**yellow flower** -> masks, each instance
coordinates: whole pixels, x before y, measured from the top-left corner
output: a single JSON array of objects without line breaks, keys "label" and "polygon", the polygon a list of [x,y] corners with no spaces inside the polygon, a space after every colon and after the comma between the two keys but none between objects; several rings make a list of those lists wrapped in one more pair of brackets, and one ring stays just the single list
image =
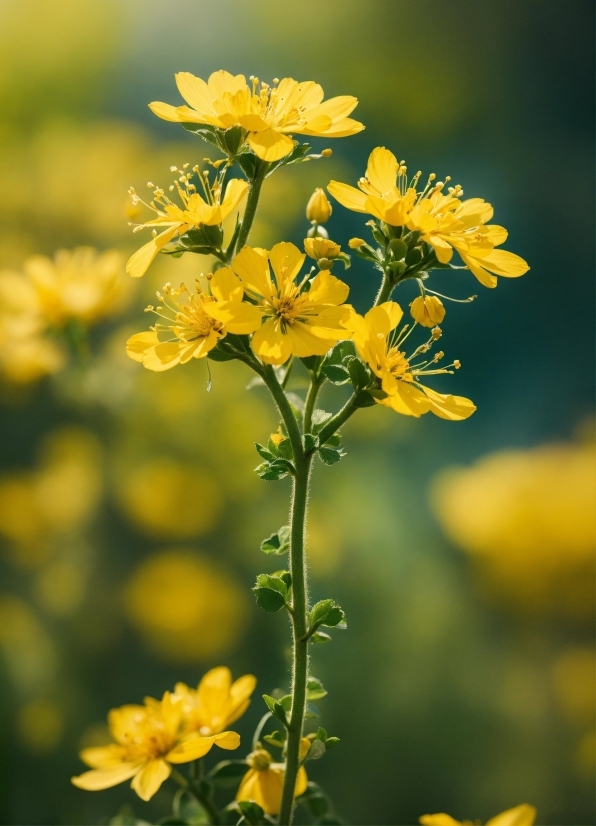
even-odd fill
[{"label": "yellow flower", "polygon": [[176,107],[160,102],[150,103],[150,109],[160,118],[174,122],[204,124],[223,129],[238,125],[248,132],[248,145],[260,159],[271,162],[279,160],[291,152],[294,146],[290,134],[299,134],[326,137],[342,137],[356,134],[365,128],[362,124],[348,117],[359,101],[351,96],[336,97],[323,102],[324,92],[320,85],[310,81],[300,83],[288,77],[270,86],[257,80],[251,77],[252,89],[247,83],[244,75],[235,75],[221,70],[212,74],[206,82],[188,72],[182,72],[175,75],[178,90],[189,106]]},{"label": "yellow flower", "polygon": [[72,783],[79,788],[91,791],[106,789],[132,778],[131,788],[145,801],[151,798],[170,775],[172,770],[171,764],[184,763],[199,759],[208,753],[214,744],[226,750],[236,749],[240,743],[239,734],[229,731],[206,737],[196,733],[182,737],[180,733],[182,718],[182,699],[166,691],[161,701],[146,697],[144,705],[127,705],[111,711],[108,716],[109,727],[115,742],[111,745],[84,749],[81,753],[81,758],[92,770],[72,778]]},{"label": "yellow flower", "polygon": [[[247,756],[247,761],[251,767],[242,779],[236,797],[236,801],[253,800],[269,815],[278,815],[281,805],[285,768],[285,763],[274,763],[271,754],[263,749],[258,749]],[[298,771],[294,795],[296,797],[302,795],[307,789],[308,781],[305,769],[302,765]],[[310,741],[306,738],[302,738],[300,756],[304,757],[310,747]]]},{"label": "yellow flower", "polygon": [[196,690],[189,688],[185,683],[177,683],[174,694],[182,699],[185,731],[197,731],[204,736],[218,734],[244,714],[250,702],[250,697],[256,686],[256,678],[252,675],[245,675],[232,683],[231,671],[226,667],[217,667],[206,673],[201,680]]},{"label": "yellow flower", "polygon": [[442,322],[446,313],[444,306],[438,297],[426,294],[416,298],[410,305],[411,316],[422,326],[430,328]]},{"label": "yellow flower", "polygon": [[[299,357],[324,354],[339,340],[348,338],[349,334],[343,324],[353,311],[351,307],[343,304],[348,295],[349,287],[327,271],[319,272],[306,290],[309,280],[308,273],[298,285],[295,280],[306,257],[292,243],[282,242],[274,246],[270,252],[246,247],[232,261],[232,268],[242,281],[247,295],[255,301],[265,320],[252,337],[252,348],[262,361],[269,364],[283,364],[292,355]],[[276,279],[271,278],[269,263]]]},{"label": "yellow flower", "polygon": [[[454,421],[468,418],[477,409],[468,398],[441,394],[419,383],[419,377],[452,372],[447,368],[432,368],[443,357],[443,353],[437,353],[434,358],[413,364],[412,359],[429,351],[433,342],[440,334],[439,328],[434,328],[432,337],[408,357],[399,349],[407,334],[407,327],[402,328],[401,332],[392,335],[404,314],[396,302],[386,302],[370,310],[364,317],[354,314],[349,321],[358,353],[369,365],[374,374],[381,379],[382,390],[387,394],[386,398],[375,400],[380,404],[391,408],[399,413],[419,417],[429,411],[442,418]],[[459,367],[459,361],[450,366]]]},{"label": "yellow flower", "polygon": [[497,287],[497,278],[490,273],[507,277],[519,277],[528,271],[529,267],[523,258],[507,251],[494,249],[506,241],[508,233],[503,227],[485,224],[493,217],[493,207],[482,199],[474,198],[461,201],[458,196],[464,194],[459,186],[450,188],[447,195],[443,194],[443,184],[439,183],[433,188],[428,196],[420,199],[407,218],[407,228],[421,232],[421,239],[432,246],[440,263],[447,263],[451,260],[454,248],[459,253],[464,263],[483,285],[490,288]]},{"label": "yellow flower", "polygon": [[[244,290],[241,282],[230,268],[222,268],[212,276],[198,278],[195,293],[190,293],[183,283],[178,291],[167,284],[162,288],[170,303],[158,292],[159,307],[149,306],[146,311],[155,313],[170,324],[158,323],[148,331],[134,335],[127,341],[126,347],[128,356],[153,371],[163,371],[196,358],[205,357],[227,333],[247,334],[257,329],[261,321],[261,312],[254,306],[242,301]],[[172,313],[172,317],[167,317],[164,308]]]},{"label": "yellow flower", "polygon": [[332,213],[332,206],[322,188],[316,188],[308,201],[306,209],[306,216],[309,221],[319,224],[323,224],[328,221]]},{"label": "yellow flower", "polygon": [[[223,193],[222,175],[218,175],[211,186],[197,165],[188,173],[186,163],[181,171],[172,166],[171,171],[180,172],[179,176],[169,190],[177,189],[182,207],[175,203],[166,195],[164,190],[149,183],[149,188],[153,190],[153,197],[150,203],[145,205],[156,213],[156,217],[146,223],[137,225],[134,231],[149,227],[153,228],[166,227],[160,234],[155,234],[152,240],[135,252],[128,261],[126,267],[127,274],[133,277],[140,277],[144,274],[156,256],[174,237],[183,235],[191,229],[203,226],[218,226],[240,204],[248,189],[248,183],[240,179],[230,179]],[[196,173],[205,197],[201,196],[192,182],[193,173]],[[134,205],[144,203],[132,187],[129,191]]]},{"label": "yellow flower", "polygon": [[366,243],[363,239],[356,237],[354,237],[348,241],[348,246],[352,249],[358,249]]},{"label": "yellow flower", "polygon": [[73,250],[58,250],[53,260],[41,255],[32,256],[24,263],[24,273],[35,292],[40,312],[50,325],[60,326],[71,319],[76,319],[86,324],[92,324],[123,309],[130,292],[130,286],[125,277],[122,254],[113,250],[100,253],[91,248],[80,247]]},{"label": "yellow flower", "polygon": [[[527,804],[522,804],[511,809],[505,811],[487,821],[486,826],[533,826],[536,815],[536,808]],[[447,814],[443,813],[429,815],[424,815],[419,818],[419,821],[422,826],[473,826],[472,821],[458,821]]]},{"label": "yellow flower", "polygon": [[328,239],[320,237],[305,238],[304,245],[305,251],[308,256],[316,260],[324,259],[328,259],[332,260],[336,258],[340,255],[341,249],[340,245]]},{"label": "yellow flower", "polygon": [[400,226],[405,224],[408,214],[416,200],[416,188],[405,186],[407,169],[386,147],[377,147],[370,154],[365,177],[358,181],[358,189],[343,183],[331,181],[327,188],[331,195],[344,206],[353,211],[369,214],[393,226]]},{"label": "yellow flower", "polygon": [[420,233],[421,240],[433,247],[439,262],[447,263],[451,260],[454,248],[458,251],[464,263],[484,286],[495,287],[498,281],[494,274],[509,277],[519,277],[530,268],[521,257],[509,252],[495,249],[507,240],[507,232],[503,227],[485,224],[493,217],[493,207],[480,198],[460,200],[463,191],[459,185],[448,189],[448,194],[443,194],[444,182],[432,183],[437,176],[431,174],[425,187],[420,193],[417,188],[421,172],[416,173],[408,183],[406,166],[384,147],[377,147],[370,155],[365,177],[358,182],[359,189],[332,180],[326,189],[343,205],[353,211],[369,214],[393,227],[404,226]]}]

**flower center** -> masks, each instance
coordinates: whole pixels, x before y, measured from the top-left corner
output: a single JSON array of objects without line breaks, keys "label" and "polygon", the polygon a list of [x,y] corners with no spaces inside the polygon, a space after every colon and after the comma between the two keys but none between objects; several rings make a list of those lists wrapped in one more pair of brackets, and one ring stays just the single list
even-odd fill
[{"label": "flower center", "polygon": [[200,302],[193,297],[177,316],[176,320],[181,327],[181,336],[186,340],[190,340],[200,337],[207,337],[213,328],[219,329],[221,324],[206,314],[202,306],[203,302],[212,300],[212,296],[202,296]]},{"label": "flower center", "polygon": [[404,353],[398,350],[397,347],[393,347],[387,352],[386,363],[387,369],[397,378],[408,381],[412,381],[409,362]]},{"label": "flower center", "polygon": [[272,758],[269,752],[263,749],[258,750],[253,752],[247,757],[247,761],[252,768],[258,771],[264,771],[268,770],[272,762]]},{"label": "flower center", "polygon": [[284,321],[291,324],[293,322],[297,319],[300,313],[301,306],[304,302],[291,296],[284,296],[280,298],[274,298],[271,303],[273,309],[276,315]]}]

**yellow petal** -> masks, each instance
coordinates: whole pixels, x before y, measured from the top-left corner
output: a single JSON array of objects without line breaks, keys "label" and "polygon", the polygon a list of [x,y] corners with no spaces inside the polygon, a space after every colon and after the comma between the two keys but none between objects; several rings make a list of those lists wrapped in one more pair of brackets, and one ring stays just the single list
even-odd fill
[{"label": "yellow petal", "polygon": [[488,821],[486,826],[533,826],[537,813],[535,807],[528,804],[521,804],[517,806],[501,813]]},{"label": "yellow petal", "polygon": [[246,246],[236,255],[231,264],[232,269],[240,278],[247,289],[265,298],[269,298],[273,296],[275,292],[271,279],[267,257],[262,255],[256,249]]},{"label": "yellow petal", "polygon": [[134,253],[129,259],[126,265],[126,273],[135,278],[143,276],[154,259],[159,252],[179,231],[183,231],[181,225],[178,224],[173,227],[169,228],[154,238]]},{"label": "yellow petal", "polygon": [[196,733],[190,735],[183,740],[173,749],[167,754],[166,758],[169,762],[177,764],[188,762],[194,760],[199,759],[208,753],[215,744],[226,750],[233,750],[239,747],[240,743],[240,736],[235,732],[227,731],[212,736],[204,737]]},{"label": "yellow petal", "polygon": [[211,74],[208,80],[208,88],[211,95],[217,98],[222,97],[226,93],[233,95],[237,92],[243,90],[246,86],[246,80],[244,75],[239,75],[233,76],[228,71],[220,70]]},{"label": "yellow petal", "polygon": [[320,272],[312,281],[308,296],[311,304],[329,304],[338,305],[343,303],[347,298],[349,293],[349,289],[348,285],[325,270]]},{"label": "yellow petal", "polygon": [[289,242],[282,242],[273,246],[268,257],[276,277],[280,290],[286,281],[293,281],[299,272],[305,260],[305,254],[301,252],[295,245]]},{"label": "yellow petal", "polygon": [[85,748],[81,751],[80,756],[81,760],[93,769],[100,769],[111,768],[127,762],[127,756],[128,752],[125,746],[111,744],[106,746]]},{"label": "yellow petal", "polygon": [[260,307],[243,302],[232,302],[218,306],[213,304],[207,305],[204,308],[207,314],[223,323],[225,326],[225,332],[239,335],[244,335],[252,333],[260,327],[263,316],[262,311]]},{"label": "yellow petal", "polygon": [[477,215],[480,223],[485,223],[493,217],[494,211],[492,205],[480,198],[471,198],[473,199],[468,199],[463,202],[457,212],[457,217],[464,217],[470,215]]},{"label": "yellow petal", "polygon": [[457,821],[447,814],[443,813],[436,813],[438,814],[424,815],[419,818],[419,823],[423,826],[462,826],[461,822]]},{"label": "yellow petal", "polygon": [[149,105],[150,110],[158,117],[169,122],[180,122],[181,120],[178,108],[163,102],[151,102]]},{"label": "yellow petal", "polygon": [[[230,267],[223,267],[214,273],[210,282],[211,291],[218,301],[225,302],[233,301],[238,302],[242,300],[244,291],[241,281],[234,273]],[[210,306],[206,303],[203,307]]]},{"label": "yellow petal", "polygon": [[272,318],[264,322],[261,326],[253,335],[251,343],[253,351],[264,362],[270,364],[284,364],[291,355],[292,349],[288,336],[282,332],[280,323],[277,318]]},{"label": "yellow petal", "polygon": [[270,162],[274,162],[280,160],[291,152],[294,147],[294,143],[292,139],[286,135],[269,127],[268,129],[258,132],[251,132],[248,137],[248,144],[255,154],[262,160]]},{"label": "yellow petal", "polygon": [[507,230],[503,227],[496,225],[488,225],[486,229],[485,237],[496,247],[502,245],[507,240],[508,234]]},{"label": "yellow petal", "polygon": [[182,718],[182,704],[179,697],[167,690],[162,697],[160,707],[160,711],[164,724],[165,730],[170,737],[175,737],[179,729]]},{"label": "yellow petal", "polygon": [[143,763],[135,762],[128,762],[109,768],[92,770],[71,778],[71,782],[78,788],[90,791],[97,791],[107,789],[119,784],[133,777],[140,769]]},{"label": "yellow petal", "polygon": [[248,189],[248,185],[246,181],[239,179],[231,179],[228,183],[225,192],[224,198],[221,205],[222,220],[226,218],[239,204],[245,196]]},{"label": "yellow petal", "polygon": [[120,744],[125,745],[137,736],[145,723],[147,715],[147,709],[143,706],[134,704],[130,704],[115,709],[111,709],[108,714],[108,724],[112,737]]},{"label": "yellow petal", "polygon": [[247,708],[250,697],[254,691],[257,683],[256,677],[252,675],[245,675],[233,683],[230,689],[230,694],[231,706],[233,710],[228,716],[226,724],[229,725],[241,716]]},{"label": "yellow petal", "polygon": [[436,415],[441,418],[453,421],[465,420],[474,413],[477,408],[472,401],[464,397],[455,396],[450,394],[444,395],[425,387],[423,389],[425,394],[431,403],[430,410]]},{"label": "yellow petal", "polygon": [[[350,118],[344,118],[333,123],[323,134],[324,137],[337,138],[351,136],[364,130],[365,126],[362,123]],[[310,134],[307,130],[302,134]]]},{"label": "yellow petal", "polygon": [[366,171],[366,177],[372,186],[376,189],[378,194],[380,195],[393,190],[396,184],[397,176],[397,172],[399,164],[394,154],[384,147],[376,147],[370,154]]},{"label": "yellow petal", "polygon": [[495,250],[482,258],[482,266],[486,269],[498,275],[506,277],[519,277],[526,273],[530,268],[526,261],[519,256],[510,252],[502,250]]},{"label": "yellow petal", "polygon": [[[286,327],[286,337],[290,344],[291,350],[291,354],[301,358],[307,357],[313,355],[323,355],[333,346],[334,340],[331,338],[323,338],[316,334],[317,330],[311,326],[298,321],[296,321]],[[327,331],[321,330],[322,335]]]},{"label": "yellow petal", "polygon": [[260,115],[252,113],[239,115],[238,120],[240,125],[249,132],[256,132],[263,131],[269,128],[269,124]]},{"label": "yellow petal", "polygon": [[366,202],[367,198],[366,194],[355,188],[346,184],[332,180],[327,187],[328,192],[341,204],[345,207],[353,211],[363,213],[367,212]]},{"label": "yellow petal", "polygon": [[225,731],[213,736],[214,743],[219,747],[226,750],[234,750],[238,748],[240,744],[240,737],[236,732],[230,731]]},{"label": "yellow petal", "polygon": [[209,91],[207,84],[201,79],[188,72],[181,72],[174,75],[176,84],[181,95],[192,108],[199,114],[206,114],[210,116],[217,116],[212,103],[212,97]]},{"label": "yellow petal", "polygon": [[127,340],[126,347],[127,355],[132,359],[138,362],[142,362],[144,354],[149,348],[156,346],[159,342],[158,334],[153,331],[147,331],[133,335]]},{"label": "yellow petal", "polygon": [[[366,313],[365,318],[368,325],[373,336],[380,334],[386,337],[397,324],[404,313],[396,302],[386,302],[383,304],[372,308]],[[396,318],[398,320],[394,326],[392,323]]]},{"label": "yellow petal", "polygon": [[307,116],[307,128],[309,128],[311,122],[316,118],[323,116],[327,117],[334,123],[342,119],[346,119],[358,104],[358,100],[356,97],[344,95],[346,96],[338,96],[331,98],[308,111]]},{"label": "yellow petal", "polygon": [[172,342],[161,342],[154,347],[146,350],[143,356],[143,364],[147,369],[157,372],[162,372],[172,368],[180,362],[180,354],[181,346],[179,341]]},{"label": "yellow petal", "polygon": [[197,689],[197,696],[199,707],[207,719],[211,719],[214,717],[220,717],[227,701],[232,680],[231,670],[227,667],[221,666],[212,669],[205,673],[200,682]]},{"label": "yellow petal", "polygon": [[438,261],[442,263],[449,263],[453,255],[453,249],[449,243],[445,239],[438,235],[431,234],[428,237],[428,241],[434,248]]},{"label": "yellow petal", "polygon": [[380,403],[387,402],[395,411],[404,415],[410,415],[418,418],[429,411],[431,407],[429,400],[425,398],[425,394],[413,385],[407,382],[401,381],[396,381],[396,393]]},{"label": "yellow petal", "polygon": [[496,288],[498,281],[496,276],[492,275],[480,265],[479,261],[471,256],[468,255],[460,250],[459,253],[463,261],[481,284],[488,288]]},{"label": "yellow petal", "polygon": [[308,780],[306,772],[303,766],[300,767],[298,772],[295,790],[295,797],[298,797],[303,794],[307,790],[308,784]]},{"label": "yellow petal", "polygon": [[142,800],[147,801],[157,792],[164,781],[168,779],[172,771],[171,766],[164,760],[158,759],[147,762],[134,778],[130,786]]}]

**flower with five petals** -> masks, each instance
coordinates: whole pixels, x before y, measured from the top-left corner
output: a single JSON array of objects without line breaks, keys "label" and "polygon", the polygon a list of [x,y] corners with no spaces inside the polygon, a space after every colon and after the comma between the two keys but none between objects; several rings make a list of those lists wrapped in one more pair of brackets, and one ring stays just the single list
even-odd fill
[{"label": "flower with five petals", "polygon": [[218,734],[244,714],[250,702],[250,697],[256,686],[256,678],[252,675],[245,675],[233,682],[230,670],[226,667],[217,667],[207,672],[200,681],[197,689],[193,689],[183,683],[177,683],[175,687],[175,696],[182,698],[184,720],[183,725],[185,731],[196,731],[205,736]]}]

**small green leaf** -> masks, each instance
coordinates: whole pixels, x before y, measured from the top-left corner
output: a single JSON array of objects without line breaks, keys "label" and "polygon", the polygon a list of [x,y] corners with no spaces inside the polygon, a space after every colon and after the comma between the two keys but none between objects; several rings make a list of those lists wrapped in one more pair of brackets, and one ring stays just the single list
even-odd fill
[{"label": "small green leaf", "polygon": [[295,471],[291,463],[284,459],[276,459],[272,461],[265,462],[258,466],[255,471],[260,478],[269,481],[276,481]]},{"label": "small green leaf", "polygon": [[265,694],[263,698],[267,706],[274,717],[282,722],[287,727],[287,723],[286,712],[282,704],[270,696]]},{"label": "small green leaf", "polygon": [[320,740],[316,739],[311,743],[309,751],[307,754],[306,759],[316,760],[322,758],[326,751],[325,743]]},{"label": "small green leaf", "polygon": [[264,610],[270,613],[276,612],[282,609],[286,603],[284,597],[279,591],[264,587],[256,587],[252,589],[258,605]]},{"label": "small green leaf", "polygon": [[408,266],[413,266],[419,263],[422,259],[422,253],[419,247],[415,247],[408,252],[405,258],[405,261]]},{"label": "small green leaf", "polygon": [[208,773],[207,777],[218,785],[227,785],[243,776],[249,769],[248,764],[242,760],[226,760],[219,763]]},{"label": "small green leaf", "polygon": [[347,369],[340,365],[329,364],[322,367],[322,372],[330,382],[336,385],[342,385],[350,381],[350,375]]},{"label": "small green leaf", "polygon": [[282,731],[275,731],[270,734],[263,737],[264,741],[271,745],[279,748],[283,748],[286,741],[287,733],[285,729]]},{"label": "small green leaf", "polygon": [[339,447],[341,443],[341,436],[339,433],[335,433],[325,442],[325,446]]},{"label": "small green leaf", "polygon": [[255,802],[251,800],[252,801],[237,801],[237,805],[247,823],[253,826],[260,826],[267,823],[263,809]]},{"label": "small green leaf", "polygon": [[328,694],[320,680],[314,677],[308,677],[307,682],[307,700],[314,701],[321,699]]},{"label": "small green leaf", "polygon": [[332,599],[327,599],[319,602],[313,607],[310,613],[310,622],[311,630],[317,630],[320,625],[331,627],[345,627],[345,613],[337,603]]},{"label": "small green leaf", "polygon": [[318,450],[319,455],[322,461],[327,465],[332,465],[340,461],[341,458],[345,455],[344,451],[335,449],[335,448],[325,446],[321,446]]},{"label": "small green leaf", "polygon": [[371,383],[372,377],[368,368],[360,358],[355,357],[350,359],[347,363],[350,379],[355,389],[359,390],[365,388]]},{"label": "small green leaf", "polygon": [[259,443],[255,442],[255,447],[260,456],[268,462],[275,461],[276,457],[270,450]]},{"label": "small green leaf", "polygon": [[214,348],[210,350],[207,356],[211,361],[222,362],[237,359],[237,353],[227,346],[224,341],[220,341]]},{"label": "small green leaf", "polygon": [[283,526],[276,532],[262,542],[260,548],[263,553],[270,555],[281,555],[288,551],[290,542],[290,526]]},{"label": "small green leaf", "polygon": [[281,705],[285,712],[289,712],[291,710],[292,702],[292,695],[283,695],[279,700],[279,704]]},{"label": "small green leaf", "polygon": [[340,738],[336,737],[328,737],[325,741],[325,745],[327,750],[331,749],[332,748],[340,742]]},{"label": "small green leaf", "polygon": [[188,131],[199,136],[200,137],[218,147],[220,147],[220,143],[218,135],[219,130],[216,128],[206,124],[186,123],[182,123],[183,128]]},{"label": "small green leaf", "polygon": [[332,418],[332,414],[328,412],[321,409],[317,409],[313,412],[312,419],[312,425],[313,433],[316,434],[319,432],[327,421]]},{"label": "small green leaf", "polygon": [[293,453],[291,443],[288,437],[279,442],[277,446],[277,450],[280,456],[286,459],[291,460],[293,457]]},{"label": "small green leaf", "polygon": [[316,447],[318,443],[318,439],[314,434],[308,433],[303,436],[304,449],[306,453],[311,453]]},{"label": "small green leaf", "polygon": [[[288,591],[288,586],[281,575],[273,574],[272,575],[266,574],[260,574],[257,576],[256,585],[257,587],[268,588],[278,591],[286,598]],[[284,571],[279,573],[285,573]]]},{"label": "small green leaf", "polygon": [[245,153],[239,153],[235,159],[249,179],[254,178],[257,158],[250,152]]},{"label": "small green leaf", "polygon": [[327,632],[317,631],[312,635],[311,640],[314,643],[321,644],[329,642],[333,639]]}]

